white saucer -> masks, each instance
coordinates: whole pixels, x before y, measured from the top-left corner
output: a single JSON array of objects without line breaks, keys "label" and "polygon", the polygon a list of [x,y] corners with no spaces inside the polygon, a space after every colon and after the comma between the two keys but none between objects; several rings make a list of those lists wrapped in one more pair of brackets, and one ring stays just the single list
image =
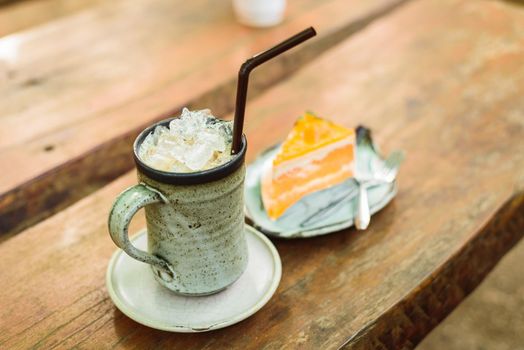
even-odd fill
[{"label": "white saucer", "polygon": [[[107,289],[112,300],[119,310],[137,322],[156,329],[175,332],[201,332],[222,328],[239,322],[254,314],[267,303],[277,289],[281,276],[281,260],[275,247],[265,236],[246,224],[246,235],[249,257],[248,266],[242,276],[232,285],[225,290],[211,296],[188,297],[176,295],[156,282],[148,265],[137,261],[131,258],[120,249],[114,253],[109,263],[106,276]],[[132,239],[133,243],[137,248],[147,250],[147,235],[145,229]]]}]

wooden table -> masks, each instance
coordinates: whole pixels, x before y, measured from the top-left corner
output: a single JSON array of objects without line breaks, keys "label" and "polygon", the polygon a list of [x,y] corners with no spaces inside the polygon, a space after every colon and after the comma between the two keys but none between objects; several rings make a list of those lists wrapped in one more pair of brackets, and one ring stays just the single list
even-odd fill
[{"label": "wooden table", "polygon": [[[0,94],[5,102],[0,108],[0,166],[2,173],[0,184],[0,234],[19,231],[76,201],[133,167],[129,149],[137,133],[153,121],[162,119],[183,107],[211,107],[218,116],[232,112],[238,68],[243,60],[314,23],[320,33],[315,40],[266,65],[254,74],[250,90],[251,97],[288,75],[352,33],[395,8],[406,0],[368,0],[290,1],[287,18],[283,25],[267,30],[252,30],[235,22],[228,1],[198,0],[119,0],[101,3],[93,0],[98,5],[52,21],[48,24],[0,38]],[[19,25],[15,18],[29,18],[35,16],[29,7],[25,17],[8,14],[6,18],[14,18],[13,23],[0,21],[7,32]],[[48,8],[60,8],[61,0],[45,0],[38,15],[45,14]]]},{"label": "wooden table", "polygon": [[[321,237],[291,241],[274,240],[283,262],[282,281],[273,299],[253,317],[223,330],[198,334],[173,334],[144,327],[124,316],[110,301],[103,281],[108,260],[115,248],[106,231],[106,217],[115,195],[136,181],[132,171],[40,223],[0,243],[0,344],[0,348],[178,348],[379,348],[412,348],[475,288],[497,262],[524,234],[524,78],[524,8],[500,1],[414,0],[401,5],[334,45],[285,80],[258,93],[248,106],[246,130],[249,141],[248,162],[266,147],[283,138],[298,115],[308,109],[347,125],[367,124],[384,151],[403,149],[408,156],[399,176],[400,190],[395,200],[373,218],[369,231],[359,232],[351,229]],[[143,218],[137,216],[133,231],[144,225]],[[122,111],[133,110],[133,102],[122,103]],[[134,128],[148,120],[144,117]]]}]

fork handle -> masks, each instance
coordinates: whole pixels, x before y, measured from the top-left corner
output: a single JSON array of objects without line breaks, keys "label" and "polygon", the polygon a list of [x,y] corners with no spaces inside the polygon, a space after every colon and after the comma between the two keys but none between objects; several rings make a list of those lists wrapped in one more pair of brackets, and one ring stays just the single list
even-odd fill
[{"label": "fork handle", "polygon": [[355,225],[358,230],[365,230],[369,226],[370,220],[370,211],[366,186],[359,182],[359,189],[357,209],[357,214],[355,218]]}]

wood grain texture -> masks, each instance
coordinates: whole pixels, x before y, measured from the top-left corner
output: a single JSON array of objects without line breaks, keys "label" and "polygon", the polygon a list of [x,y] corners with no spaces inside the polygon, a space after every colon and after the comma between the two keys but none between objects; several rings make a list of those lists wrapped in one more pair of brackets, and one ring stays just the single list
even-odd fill
[{"label": "wood grain texture", "polygon": [[[368,232],[347,230],[321,237],[299,240],[274,240],[283,262],[282,281],[273,299],[255,315],[236,325],[210,333],[192,334],[172,334],[142,327],[119,312],[108,298],[104,283],[105,267],[114,248],[104,224],[114,196],[137,180],[131,172],[58,214],[0,244],[0,281],[0,347],[9,348],[159,348],[244,348],[269,349],[292,348],[326,349],[342,347],[371,349],[411,348],[478,284],[503,255],[524,234],[524,100],[520,97],[524,86],[524,11],[509,4],[492,1],[429,0],[411,2],[319,58],[293,77],[269,90],[250,104],[246,128],[250,143],[249,160],[270,144],[284,137],[297,116],[306,108],[350,126],[363,123],[371,127],[381,148],[387,151],[402,148],[408,155],[400,173],[400,191],[395,200],[373,218]],[[142,216],[137,218],[134,230],[144,224]]]},{"label": "wood grain texture", "polygon": [[315,39],[256,70],[250,88],[251,97],[295,71],[327,49],[405,1],[397,0],[350,1],[346,0],[314,1],[290,1],[286,20],[283,25],[268,30],[256,30],[241,26],[234,19],[228,2],[167,0],[109,1],[96,7],[27,32],[0,39],[0,46],[9,47],[8,56],[0,60],[0,93],[6,102],[0,110],[0,164],[3,174],[0,184],[0,233],[15,232],[66,206],[132,167],[130,147],[137,133],[153,121],[178,112],[183,105],[196,108],[211,107],[218,116],[232,112],[237,70],[245,59],[308,26],[315,25],[319,33]]},{"label": "wood grain texture", "polygon": [[44,24],[55,19],[78,12],[89,7],[102,3],[102,0],[35,0],[9,1],[5,5],[0,0],[0,5],[4,5],[0,8],[0,37],[15,33],[23,30],[27,30],[33,27]]}]

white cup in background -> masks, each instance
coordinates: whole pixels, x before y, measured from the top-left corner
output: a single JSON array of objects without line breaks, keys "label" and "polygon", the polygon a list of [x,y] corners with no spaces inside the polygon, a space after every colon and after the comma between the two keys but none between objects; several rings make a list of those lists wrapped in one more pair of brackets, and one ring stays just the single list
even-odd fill
[{"label": "white cup in background", "polygon": [[233,0],[233,7],[238,21],[246,25],[256,27],[268,27],[276,25],[282,22],[286,6],[286,0]]}]

